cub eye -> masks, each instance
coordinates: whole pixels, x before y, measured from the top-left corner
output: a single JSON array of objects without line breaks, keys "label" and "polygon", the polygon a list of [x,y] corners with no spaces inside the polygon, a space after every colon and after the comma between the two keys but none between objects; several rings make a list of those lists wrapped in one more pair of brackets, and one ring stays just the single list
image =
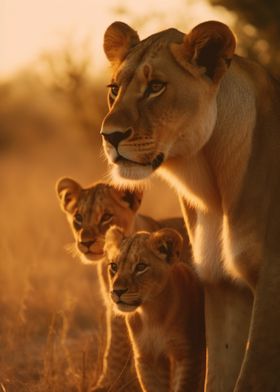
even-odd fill
[{"label": "cub eye", "polygon": [[143,272],[147,269],[148,265],[145,263],[142,262],[138,263],[135,267],[135,271],[136,273]]},{"label": "cub eye", "polygon": [[110,90],[110,95],[113,99],[116,98],[119,92],[119,86],[116,84],[110,84],[107,86]]},{"label": "cub eye", "polygon": [[82,223],[83,219],[81,214],[77,213],[74,217],[74,219],[73,224],[76,230],[78,230],[82,227]]},{"label": "cub eye", "polygon": [[109,264],[110,270],[113,274],[117,272],[118,268],[118,265],[115,263],[111,263]]},{"label": "cub eye", "polygon": [[157,94],[161,92],[165,89],[167,83],[159,80],[151,80],[148,84],[148,85],[146,89],[145,94],[148,96],[152,94]]},{"label": "cub eye", "polygon": [[104,213],[102,217],[101,218],[100,223],[103,224],[107,223],[112,219],[113,215],[110,213]]}]

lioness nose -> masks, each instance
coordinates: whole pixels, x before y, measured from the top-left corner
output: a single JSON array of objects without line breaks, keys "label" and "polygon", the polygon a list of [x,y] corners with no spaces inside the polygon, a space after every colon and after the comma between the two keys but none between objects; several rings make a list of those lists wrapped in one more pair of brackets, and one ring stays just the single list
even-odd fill
[{"label": "lioness nose", "polygon": [[120,296],[129,290],[126,288],[124,289],[117,289],[113,290],[113,293],[119,296],[120,297],[122,297]]},{"label": "lioness nose", "polygon": [[118,131],[108,134],[107,134],[102,131],[101,134],[104,138],[105,140],[111,144],[116,148],[118,147],[118,145],[121,141],[126,139],[129,138],[132,133],[132,131],[130,127],[126,132],[122,132]]}]

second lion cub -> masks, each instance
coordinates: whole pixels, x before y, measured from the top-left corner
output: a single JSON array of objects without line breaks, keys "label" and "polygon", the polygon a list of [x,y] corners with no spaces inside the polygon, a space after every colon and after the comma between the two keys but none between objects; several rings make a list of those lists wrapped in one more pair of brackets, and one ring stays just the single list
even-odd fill
[{"label": "second lion cub", "polygon": [[182,249],[182,239],[178,232],[172,229],[162,229],[153,233],[139,232],[129,237],[125,237],[124,232],[114,225],[106,234],[105,249],[108,265],[111,296],[117,310],[124,314],[132,343],[137,374],[143,391],[148,392],[199,392],[204,390],[205,361],[204,301],[202,289],[194,273],[186,263],[180,262],[180,257]]}]

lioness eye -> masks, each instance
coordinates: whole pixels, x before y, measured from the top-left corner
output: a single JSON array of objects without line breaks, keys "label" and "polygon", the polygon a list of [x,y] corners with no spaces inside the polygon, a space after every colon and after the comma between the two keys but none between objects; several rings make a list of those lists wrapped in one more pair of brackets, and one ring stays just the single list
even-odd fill
[{"label": "lioness eye", "polygon": [[112,273],[116,273],[118,269],[118,267],[116,263],[110,263],[110,265],[109,263],[110,269]]},{"label": "lioness eye", "polygon": [[145,92],[146,96],[147,95],[158,93],[162,91],[165,88],[166,84],[167,83],[157,80],[151,80],[148,84],[147,88]]},{"label": "lioness eye", "polygon": [[147,264],[143,263],[138,263],[135,267],[135,272],[143,272],[148,266]]},{"label": "lioness eye", "polygon": [[82,227],[82,223],[83,219],[81,214],[77,213],[74,217],[74,219],[73,224],[76,230],[78,230]]},{"label": "lioness eye", "polygon": [[116,84],[110,84],[106,87],[110,88],[110,93],[112,97],[117,97],[119,90],[119,86]]},{"label": "lioness eye", "polygon": [[103,224],[107,223],[108,222],[112,219],[113,215],[110,213],[104,213],[102,217],[101,218],[100,223]]}]

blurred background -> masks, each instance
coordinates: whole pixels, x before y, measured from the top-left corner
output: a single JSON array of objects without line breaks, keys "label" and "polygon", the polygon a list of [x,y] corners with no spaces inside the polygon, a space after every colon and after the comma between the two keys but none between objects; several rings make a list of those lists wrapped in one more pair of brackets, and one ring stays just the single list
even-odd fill
[{"label": "blurred background", "polygon": [[[142,0],[137,2],[126,0],[24,0],[0,0],[0,315],[0,392],[87,391],[87,387],[97,376],[100,363],[100,348],[104,339],[101,326],[104,321],[104,310],[99,298],[94,268],[82,265],[64,249],[73,240],[64,216],[59,208],[54,189],[55,181],[62,176],[71,176],[85,186],[98,180],[108,178],[106,163],[101,151],[100,125],[106,110],[106,85],[109,79],[109,68],[102,50],[103,32],[115,20],[121,20],[133,26],[143,38],[155,32],[172,26],[186,32],[202,21],[213,19],[227,23],[238,36],[238,53],[256,59],[277,76],[280,63],[280,2],[275,0]],[[157,218],[179,215],[179,209],[176,197],[163,182],[153,180],[145,196],[142,211]],[[154,203],[153,199],[157,194],[164,195],[159,203]]]}]

